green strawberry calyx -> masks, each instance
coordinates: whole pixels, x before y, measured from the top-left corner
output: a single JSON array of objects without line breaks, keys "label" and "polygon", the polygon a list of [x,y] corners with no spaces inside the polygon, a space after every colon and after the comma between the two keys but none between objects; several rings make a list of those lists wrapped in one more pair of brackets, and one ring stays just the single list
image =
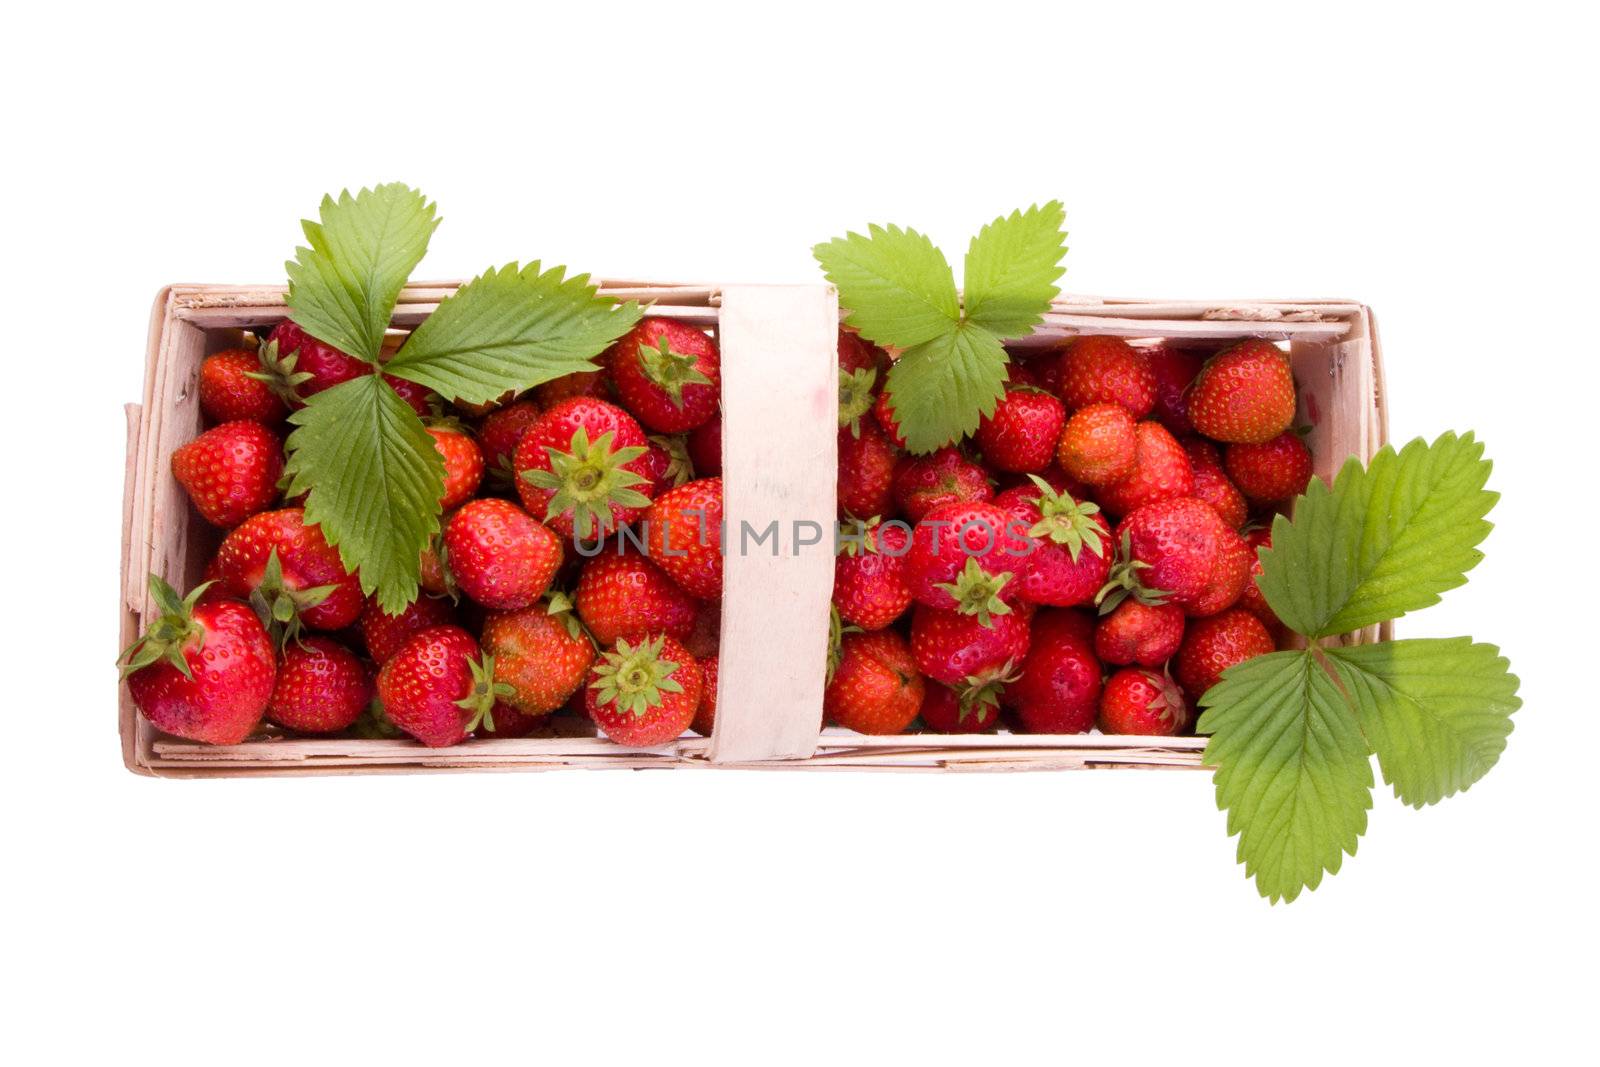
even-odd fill
[{"label": "green strawberry calyx", "polygon": [[1128,532],[1124,531],[1120,544],[1117,560],[1111,571],[1107,581],[1097,593],[1094,601],[1101,615],[1108,614],[1130,596],[1140,603],[1149,606],[1159,606],[1166,603],[1170,592],[1149,587],[1140,579],[1140,572],[1149,568],[1150,564],[1133,558],[1131,552],[1131,540]]},{"label": "green strawberry calyx", "polygon": [[984,570],[976,558],[969,557],[962,571],[954,582],[936,585],[955,600],[955,610],[966,615],[975,615],[984,628],[992,627],[992,616],[1011,614],[1011,607],[1000,598],[1000,593],[1013,576],[1012,572],[991,573]]},{"label": "green strawberry calyx", "polygon": [[1009,660],[1002,665],[966,678],[965,683],[956,687],[958,699],[958,722],[965,722],[969,716],[975,716],[979,724],[993,721],[998,716],[999,698],[1004,686],[1016,680],[1020,673],[1014,660]]},{"label": "green strawberry calyx", "polygon": [[664,450],[669,455],[665,476],[671,487],[677,487],[695,479],[695,472],[684,438],[680,435],[651,435],[649,440]]},{"label": "green strawberry calyx", "polygon": [[661,335],[653,346],[641,341],[637,347],[642,369],[647,379],[665,392],[673,406],[681,410],[684,406],[683,389],[690,384],[711,385],[710,379],[696,368],[697,357],[674,351],[666,337]]},{"label": "green strawberry calyx", "polygon": [[305,589],[292,589],[285,583],[280,560],[275,547],[270,550],[260,581],[250,594],[248,602],[272,638],[276,647],[283,648],[291,639],[300,644],[302,630],[301,613],[319,605],[339,587],[334,583]]},{"label": "green strawberry calyx", "polygon": [[581,426],[574,432],[568,452],[546,446],[551,468],[525,471],[522,476],[530,484],[553,492],[544,519],[548,521],[569,510],[573,516],[574,532],[581,538],[591,537],[597,518],[603,531],[614,525],[613,507],[643,508],[650,506],[650,499],[633,487],[648,480],[625,466],[643,456],[647,450],[643,445],[613,449],[614,432],[608,431],[591,443],[586,427]]},{"label": "green strawberry calyx", "polygon": [[876,399],[874,391],[878,374],[874,368],[868,367],[852,371],[841,368],[839,374],[838,424],[851,430],[852,437],[859,437],[861,417],[871,410]]},{"label": "green strawberry calyx", "polygon": [[273,394],[290,406],[294,408],[305,401],[299,392],[299,387],[314,377],[311,372],[297,370],[298,349],[281,355],[276,339],[260,342],[257,351],[260,371],[247,372],[246,376],[265,383]]},{"label": "green strawberry calyx", "polygon": [[464,728],[471,733],[481,728],[491,733],[495,730],[493,709],[497,701],[515,695],[512,685],[494,680],[494,656],[486,653],[479,659],[468,660],[472,678],[472,686],[467,695],[454,703],[469,714]]},{"label": "green strawberry calyx", "polygon": [[683,692],[682,685],[672,676],[681,664],[662,658],[665,639],[663,635],[634,645],[625,639],[619,639],[613,649],[605,652],[594,669],[595,678],[589,685],[596,690],[599,705],[615,704],[620,712],[642,718],[650,709],[661,705],[665,694]]},{"label": "green strawberry calyx", "polygon": [[1069,493],[1059,492],[1038,475],[1028,475],[1040,492],[1038,500],[1041,518],[1028,532],[1030,537],[1047,538],[1052,542],[1066,546],[1073,562],[1077,562],[1082,549],[1086,547],[1097,556],[1104,556],[1104,549],[1101,528],[1091,517],[1101,512],[1099,506],[1089,501],[1077,502]]},{"label": "green strawberry calyx", "polygon": [[186,597],[180,598],[174,588],[155,574],[150,573],[147,588],[161,613],[140,638],[122,652],[117,661],[122,679],[152,664],[165,661],[181,672],[186,679],[193,681],[194,677],[185,654],[186,649],[198,653],[204,645],[205,628],[193,618],[193,608],[205,591],[214,583],[206,582],[196,587]]},{"label": "green strawberry calyx", "polygon": [[[1144,675],[1157,689],[1157,694],[1147,705],[1147,710],[1155,712],[1163,723],[1173,723],[1175,719],[1183,716],[1187,705],[1181,690],[1171,675],[1170,668],[1165,667],[1159,672],[1145,670]],[[1180,720],[1177,725],[1183,725]]]}]

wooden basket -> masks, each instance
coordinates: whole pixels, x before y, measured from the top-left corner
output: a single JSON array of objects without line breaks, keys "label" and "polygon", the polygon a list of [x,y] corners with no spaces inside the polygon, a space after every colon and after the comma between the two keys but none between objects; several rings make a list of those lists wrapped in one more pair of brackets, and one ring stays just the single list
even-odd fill
[{"label": "wooden basket", "polygon": [[[587,720],[552,718],[549,736],[471,741],[441,750],[402,740],[255,738],[235,746],[209,746],[164,735],[143,719],[119,685],[119,723],[125,764],[136,773],[172,777],[380,773],[433,771],[683,767],[1004,771],[1041,769],[1199,767],[1204,739],[1074,735],[910,735],[871,737],[836,728],[819,729],[827,609],[833,573],[831,536],[811,545],[798,524],[831,520],[835,510],[837,395],[837,298],[829,286],[694,286],[612,281],[601,283],[606,294],[653,302],[652,314],[675,317],[716,331],[722,351],[725,519],[731,537],[745,520],[755,532],[778,520],[778,541],[725,556],[718,712],[713,738],[688,735],[653,749],[626,748],[596,735]],[[171,452],[202,429],[196,384],[203,356],[240,343],[243,328],[266,329],[287,317],[283,288],[179,285],[158,294],[151,323],[143,403],[128,406],[128,458],[122,544],[121,648],[134,641],[152,610],[145,581],[152,570],[182,589],[197,583],[221,535],[197,517],[169,470]],[[1063,297],[1026,345],[1052,345],[1073,334],[1112,334],[1135,339],[1216,339],[1258,337],[1288,341],[1317,475],[1331,476],[1350,454],[1368,460],[1388,439],[1379,346],[1373,314],[1359,303],[1334,300],[1177,301]],[[417,325],[458,283],[413,284],[402,293],[391,324],[401,330]],[[1375,637],[1375,628],[1344,639],[1357,642]]]}]

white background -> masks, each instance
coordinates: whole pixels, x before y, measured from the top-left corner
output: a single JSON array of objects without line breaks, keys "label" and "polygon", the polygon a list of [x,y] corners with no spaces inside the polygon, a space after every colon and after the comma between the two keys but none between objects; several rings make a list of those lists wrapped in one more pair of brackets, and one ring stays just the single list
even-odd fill
[{"label": "white background", "polygon": [[[103,11],[33,4],[10,14],[4,49],[5,198],[7,561],[4,974],[4,1039],[32,1063],[134,1048],[175,1062],[619,1060],[1051,1059],[1112,1053],[1136,1060],[1339,1062],[1409,1058],[1542,1060],[1593,1031],[1595,642],[1593,607],[1595,304],[1594,32],[1566,4],[1404,11],[1405,5],[1043,7],[822,5],[608,5],[585,14],[386,4],[380,16],[285,3]],[[1402,630],[1499,642],[1522,679],[1525,704],[1501,766],[1468,794],[1419,814],[1380,792],[1358,858],[1295,906],[1269,908],[1244,880],[1202,774],[978,775],[580,774],[174,783],[134,778],[118,762],[112,670],[124,403],[139,397],[148,303],[167,281],[279,281],[304,217],[326,190],[398,178],[436,197],[445,220],[419,275],[456,278],[504,260],[540,257],[617,277],[812,281],[811,244],[873,220],[917,225],[953,251],[995,213],[1057,196],[1069,206],[1071,290],[1123,296],[1353,296],[1375,306],[1382,325],[1395,438],[1475,428],[1496,460],[1497,526],[1471,582]]]}]

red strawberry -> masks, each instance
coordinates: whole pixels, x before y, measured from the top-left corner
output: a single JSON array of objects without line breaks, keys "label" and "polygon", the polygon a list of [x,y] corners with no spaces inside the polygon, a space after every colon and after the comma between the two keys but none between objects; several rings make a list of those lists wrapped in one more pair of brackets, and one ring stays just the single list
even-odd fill
[{"label": "red strawberry", "polygon": [[1188,708],[1181,691],[1168,675],[1134,667],[1125,667],[1110,676],[1100,697],[1098,718],[1101,730],[1108,734],[1156,736],[1171,736],[1183,728],[1188,722]]},{"label": "red strawberry", "polygon": [[606,365],[610,350],[596,361],[602,369],[591,371],[577,371],[542,384],[534,390],[535,401],[546,410],[564,401],[581,397],[605,399],[613,395]]},{"label": "red strawberry", "polygon": [[445,471],[444,492],[440,505],[442,511],[450,511],[469,500],[476,492],[483,477],[485,466],[483,454],[471,437],[461,430],[439,427],[429,427],[428,432],[434,441],[435,448],[443,458]]},{"label": "red strawberry", "polygon": [[447,521],[442,540],[447,562],[457,587],[473,600],[489,609],[516,610],[533,605],[548,588],[563,559],[562,542],[557,536],[513,503],[495,498],[483,498],[467,502]]},{"label": "red strawberry", "polygon": [[707,657],[718,655],[720,645],[721,601],[702,601],[697,603],[694,623],[687,637],[683,639],[685,645],[696,658],[703,661]]},{"label": "red strawberry", "polygon": [[1136,419],[1143,419],[1153,408],[1156,394],[1155,381],[1143,355],[1121,338],[1106,336],[1083,336],[1070,342],[1061,355],[1061,396],[1068,409],[1073,411],[1094,403],[1119,403]]},{"label": "red strawberry", "polygon": [[1160,666],[1176,654],[1181,644],[1185,625],[1184,611],[1175,604],[1148,605],[1131,598],[1123,600],[1112,612],[1099,618],[1094,635],[1094,647],[1097,656],[1105,662],[1120,665],[1137,664],[1150,667]]},{"label": "red strawberry", "polygon": [[398,615],[392,615],[382,610],[375,595],[368,599],[362,610],[357,624],[368,652],[374,662],[380,665],[386,660],[413,634],[434,626],[457,622],[456,609],[449,601],[437,596],[420,595]]},{"label": "red strawberry", "polygon": [[997,404],[992,415],[981,419],[975,437],[986,464],[1000,471],[1033,472],[1044,470],[1054,459],[1066,416],[1063,404],[1057,397],[1030,386],[1008,388]]},{"label": "red strawberry", "polygon": [[1032,484],[1004,490],[995,501],[995,505],[1008,513],[1031,538],[1033,546],[1021,577],[1020,598],[1027,603],[1065,607],[1089,603],[1108,578],[1114,554],[1110,530],[1095,504],[1075,500],[1071,494],[1055,490],[1047,479],[1036,476]]},{"label": "red strawberry", "polygon": [[1009,369],[1010,381],[1025,381],[1058,396],[1062,395],[1062,367],[1061,350],[1057,348],[1028,348],[1007,351],[1013,362]]},{"label": "red strawberry", "polygon": [[1138,438],[1135,421],[1120,404],[1096,403],[1079,408],[1066,423],[1058,444],[1057,458],[1062,468],[1071,476],[1090,485],[1103,485],[1123,478],[1132,473],[1137,455]]},{"label": "red strawberry", "polygon": [[665,744],[679,736],[690,726],[702,696],[703,671],[690,653],[673,637],[665,635],[642,639],[636,644],[622,638],[594,664],[584,695],[585,709],[608,738],[624,746],[647,747]]},{"label": "red strawberry", "polygon": [[214,744],[235,744],[244,740],[259,723],[273,690],[276,667],[272,644],[256,613],[238,600],[215,598],[199,601],[209,588],[203,584],[181,600],[171,586],[152,574],[149,580],[151,596],[161,614],[118,660],[134,703],[155,727],[182,738]]},{"label": "red strawberry", "polygon": [[879,394],[872,408],[875,421],[896,446],[902,449],[906,447],[906,441],[894,413],[889,393],[885,391]]},{"label": "red strawberry", "polygon": [[1125,515],[1140,507],[1163,500],[1192,495],[1193,473],[1191,461],[1183,448],[1169,432],[1157,422],[1145,421],[1136,426],[1136,456],[1133,470],[1122,478],[1098,487],[1097,498],[1100,504],[1114,514]]},{"label": "red strawberry", "polygon": [[1255,615],[1271,630],[1280,625],[1280,621],[1262,593],[1257,580],[1262,571],[1258,550],[1271,547],[1270,529],[1260,527],[1248,532],[1245,537],[1249,550],[1251,562],[1250,576],[1237,604]]},{"label": "red strawberry", "polygon": [[1180,348],[1164,342],[1142,350],[1155,383],[1155,403],[1151,415],[1177,437],[1191,434],[1195,431],[1188,414],[1187,390],[1203,364],[1202,356],[1192,349]]},{"label": "red strawberry", "polygon": [[862,418],[872,410],[876,397],[875,392],[884,360],[881,351],[865,342],[857,335],[841,330],[837,342],[839,377],[838,419],[840,427],[855,430],[862,424]]},{"label": "red strawberry", "polygon": [[526,715],[506,700],[496,700],[489,714],[485,715],[474,733],[474,737],[485,739],[513,739],[525,737],[547,724],[547,715]]},{"label": "red strawberry", "polygon": [[926,682],[923,702],[919,714],[926,727],[932,732],[954,734],[980,733],[992,730],[998,725],[998,713],[995,701],[987,698],[994,693],[994,687],[964,687],[960,693],[955,688],[936,682]]},{"label": "red strawberry", "polygon": [[1010,665],[1020,662],[1027,652],[1030,638],[1029,615],[1024,611],[992,616],[987,627],[976,616],[932,608],[919,604],[912,615],[911,646],[917,669],[926,677],[949,684],[972,682],[980,684],[1003,676]]},{"label": "red strawberry", "polygon": [[644,555],[634,551],[609,550],[596,556],[585,564],[575,591],[575,602],[578,615],[600,644],[610,646],[621,638],[638,638],[649,634],[664,633],[685,641],[695,626],[700,605]]},{"label": "red strawberry", "polygon": [[956,448],[947,446],[925,456],[907,456],[900,460],[893,473],[893,494],[900,511],[914,524],[920,523],[927,514],[936,508],[956,503],[979,503],[991,500],[994,492],[982,467],[968,459]]},{"label": "red strawberry", "polygon": [[719,661],[715,654],[700,659],[703,677],[701,698],[690,727],[704,737],[711,737],[714,728],[716,709]]},{"label": "red strawberry", "polygon": [[370,704],[373,694],[373,680],[367,668],[349,649],[328,637],[310,636],[286,644],[282,652],[266,718],[279,726],[304,733],[322,734],[341,731],[354,724]]},{"label": "red strawberry", "polygon": [[273,329],[260,355],[261,370],[274,390],[294,407],[302,406],[305,398],[368,373],[373,369],[366,363],[312,337],[293,322],[286,320]]},{"label": "red strawberry", "polygon": [[1209,504],[1230,529],[1237,529],[1243,526],[1248,518],[1248,509],[1245,499],[1220,466],[1196,462],[1193,466],[1193,495]]},{"label": "red strawberry", "polygon": [[1250,579],[1251,564],[1254,560],[1254,552],[1245,541],[1231,530],[1219,531],[1216,558],[1208,585],[1204,593],[1188,606],[1190,616],[1207,616],[1216,614],[1233,606],[1237,603]]},{"label": "red strawberry", "polygon": [[672,319],[650,316],[641,319],[613,349],[610,364],[612,380],[623,405],[646,426],[660,433],[682,433],[701,425],[715,414],[720,394],[720,364],[717,343],[701,329]]},{"label": "red strawberry", "polygon": [[1069,609],[1043,609],[1034,618],[1032,643],[1014,678],[1005,685],[1000,699],[1016,712],[1023,730],[1030,733],[1070,734],[1086,732],[1094,724],[1095,706],[1101,690],[1101,671],[1092,647],[1088,615]]},{"label": "red strawberry", "polygon": [[689,482],[664,494],[654,502],[645,517],[651,559],[681,587],[700,599],[718,599],[723,591],[722,554],[723,489],[721,479],[711,478]]},{"label": "red strawberry", "polygon": [[1223,464],[1221,451],[1215,443],[1206,438],[1191,435],[1182,438],[1180,442],[1194,467],[1207,466],[1221,468]]},{"label": "red strawberry", "polygon": [[1312,475],[1313,464],[1309,450],[1299,436],[1292,432],[1286,432],[1260,444],[1230,444],[1225,451],[1224,463],[1228,474],[1242,493],[1252,501],[1268,504],[1282,502],[1298,495],[1304,491]]},{"label": "red strawberry", "polygon": [[722,476],[723,456],[723,419],[720,410],[706,422],[697,427],[688,434],[686,442],[687,453],[691,461],[693,474],[703,477],[718,477]]},{"label": "red strawberry", "polygon": [[285,508],[254,515],[225,537],[212,564],[220,593],[250,601],[265,617],[286,622],[285,638],[294,634],[300,624],[318,630],[339,630],[354,623],[365,603],[357,576],[346,571],[337,550],[327,544],[319,528],[305,523],[303,508]]},{"label": "red strawberry", "polygon": [[649,482],[649,491],[645,494],[653,498],[670,489],[693,479],[695,471],[687,450],[683,437],[650,436],[643,464],[643,470]]},{"label": "red strawberry", "polygon": [[644,491],[650,488],[645,460],[648,443],[642,427],[627,412],[613,404],[594,398],[576,397],[549,407],[523,435],[514,455],[518,491],[525,509],[566,536],[597,541],[620,525],[635,521],[651,503]]},{"label": "red strawberry", "polygon": [[896,470],[897,450],[876,425],[869,422],[862,422],[854,434],[847,428],[838,431],[838,456],[837,493],[839,511],[843,515],[864,518],[889,516],[893,514],[894,504],[891,490]]},{"label": "red strawberry", "polygon": [[498,695],[491,662],[481,659],[479,646],[468,632],[454,625],[442,625],[413,634],[382,666],[377,677],[377,691],[389,721],[430,748],[455,745],[490,719]]},{"label": "red strawberry", "polygon": [[[495,680],[510,687],[500,699],[528,717],[541,717],[561,707],[581,686],[595,658],[595,648],[570,612],[570,602],[559,594],[542,603],[517,611],[490,613],[484,624],[481,639],[483,650],[494,657]],[[497,733],[506,737],[500,722],[496,721]]]},{"label": "red strawberry", "polygon": [[[445,566],[439,551],[440,538],[437,534],[421,552],[419,563],[419,585],[424,592],[437,596],[446,596],[455,601],[456,595],[453,579]],[[448,524],[448,516],[444,524]]]},{"label": "red strawberry", "polygon": [[421,417],[427,417],[432,414],[432,410],[438,399],[436,394],[427,387],[395,375],[383,374],[383,380],[390,385],[397,395]]},{"label": "red strawberry", "polygon": [[1177,658],[1176,675],[1188,695],[1197,702],[1218,681],[1225,670],[1234,665],[1275,650],[1275,644],[1262,622],[1249,612],[1236,608],[1216,615],[1192,621]]},{"label": "red strawberry", "polygon": [[1124,548],[1124,558],[1112,580],[1111,594],[1101,602],[1115,606],[1128,591],[1144,600],[1143,591],[1187,609],[1208,590],[1224,537],[1231,534],[1211,507],[1191,496],[1149,504],[1130,513],[1117,527],[1117,540]]},{"label": "red strawberry", "polygon": [[515,478],[514,457],[516,448],[525,434],[537,421],[541,413],[540,408],[532,400],[522,399],[491,411],[483,417],[478,426],[478,438],[487,471],[494,485],[501,489],[512,488]]},{"label": "red strawberry", "polygon": [[170,463],[174,477],[182,485],[202,517],[212,525],[232,528],[275,502],[284,465],[283,445],[275,434],[257,421],[243,420],[221,424],[173,451]]},{"label": "red strawberry", "polygon": [[271,425],[279,424],[287,415],[287,406],[259,376],[261,365],[257,353],[239,349],[231,349],[212,354],[203,360],[199,377],[198,394],[202,412],[215,423],[249,420]]},{"label": "red strawberry", "polygon": [[916,667],[904,638],[891,629],[870,633],[849,633],[843,638],[838,666],[824,693],[824,712],[831,721],[860,733],[881,735],[902,733],[916,717],[924,697],[925,684]]},{"label": "red strawberry", "polygon": [[991,612],[1004,614],[1020,597],[1034,545],[1027,535],[1027,527],[1008,512],[990,503],[952,503],[931,510],[914,528],[911,545],[905,555],[903,573],[906,586],[917,601],[930,607],[957,610],[986,620]]},{"label": "red strawberry", "polygon": [[1286,354],[1269,341],[1251,338],[1229,348],[1208,359],[1191,386],[1187,396],[1190,420],[1198,431],[1208,437],[1228,443],[1264,443],[1289,429],[1295,413],[1295,387]]},{"label": "red strawberry", "polygon": [[910,546],[910,533],[903,524],[893,524],[857,528],[855,537],[841,538],[840,554],[836,557],[832,601],[845,621],[869,631],[882,629],[903,615],[912,603],[912,595],[906,584],[904,556]]}]

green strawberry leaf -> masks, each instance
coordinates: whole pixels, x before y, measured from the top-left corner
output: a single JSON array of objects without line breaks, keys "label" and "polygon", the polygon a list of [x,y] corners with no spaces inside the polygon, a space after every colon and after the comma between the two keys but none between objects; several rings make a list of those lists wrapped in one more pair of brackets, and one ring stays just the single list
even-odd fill
[{"label": "green strawberry leaf", "polygon": [[628,331],[643,313],[635,301],[620,305],[599,295],[585,274],[566,278],[564,266],[543,271],[536,261],[520,269],[515,263],[487,271],[447,299],[415,329],[397,354],[384,366],[386,371],[434,389],[446,398],[466,403],[487,403],[510,391],[520,391],[573,372],[596,370],[591,359]]},{"label": "green strawberry leaf", "polygon": [[1308,637],[1330,636],[1363,628],[1436,603],[1441,593],[1466,583],[1466,573],[1483,558],[1477,548],[1493,525],[1484,518],[1499,495],[1484,488],[1492,466],[1472,434],[1445,433],[1430,445],[1415,439],[1397,454],[1391,446],[1380,451],[1365,470],[1354,457],[1343,466],[1331,490],[1316,478],[1295,505],[1293,521],[1280,515],[1273,524],[1271,549],[1262,551],[1259,586],[1280,619],[1293,630]]},{"label": "green strawberry leaf", "polygon": [[310,247],[297,248],[296,259],[287,263],[289,290],[287,301],[293,320],[314,337],[360,359],[376,363],[397,297],[412,271],[424,255],[437,222],[436,207],[419,192],[399,183],[364,189],[353,197],[347,190],[336,200],[325,196],[319,208],[320,222],[304,221],[302,226]]},{"label": "green strawberry leaf", "polygon": [[297,427],[287,439],[289,496],[307,492],[306,522],[319,525],[328,543],[337,546],[346,569],[358,572],[363,592],[377,595],[383,611],[398,615],[416,597],[421,552],[439,528],[439,506],[444,490],[444,463],[419,416],[376,374],[354,379],[313,395],[289,420]]},{"label": "green strawberry leaf", "polygon": [[949,333],[906,350],[890,370],[887,387],[891,407],[911,452],[928,453],[975,431],[982,417],[991,415],[1003,393],[1007,375],[1007,356],[999,340],[985,329],[966,323]]},{"label": "green strawberry leaf", "polygon": [[1510,717],[1522,703],[1516,695],[1519,682],[1495,646],[1474,643],[1468,638],[1446,639],[1414,639],[1326,649],[1354,703],[1363,733],[1377,753],[1380,769],[1401,800],[1418,808],[1469,788],[1495,765],[1513,728]]},{"label": "green strawberry leaf", "polygon": [[966,318],[1004,340],[1030,335],[1060,291],[1055,282],[1066,271],[1061,261],[1067,251],[1064,231],[1065,211],[1059,200],[995,219],[971,240],[964,264],[964,298]]},{"label": "green strawberry leaf", "polygon": [[812,249],[828,280],[838,288],[841,306],[849,310],[844,321],[876,344],[908,349],[949,336],[960,320],[959,300],[952,270],[941,252],[927,237],[913,230],[871,225],[867,237],[853,232]]}]

